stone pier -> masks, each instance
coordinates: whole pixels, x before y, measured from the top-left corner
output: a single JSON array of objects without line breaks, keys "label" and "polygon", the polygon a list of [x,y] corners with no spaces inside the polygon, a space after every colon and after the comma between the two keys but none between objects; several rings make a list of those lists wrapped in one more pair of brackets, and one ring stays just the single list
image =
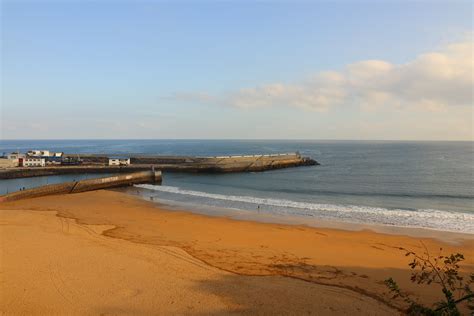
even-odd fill
[{"label": "stone pier", "polygon": [[152,183],[160,184],[162,180],[162,175],[160,171],[147,170],[149,171],[144,171],[108,177],[83,180],[56,184],[52,184],[30,189],[15,192],[0,196],[0,202],[12,201],[49,195],[78,193],[88,191],[103,189],[126,186],[135,184]]}]

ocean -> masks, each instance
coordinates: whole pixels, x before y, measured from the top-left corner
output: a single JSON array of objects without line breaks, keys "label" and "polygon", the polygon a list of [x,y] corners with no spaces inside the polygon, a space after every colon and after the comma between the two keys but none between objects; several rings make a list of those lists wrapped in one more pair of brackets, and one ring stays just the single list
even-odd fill
[{"label": "ocean", "polygon": [[[318,161],[322,165],[284,169],[253,173],[217,174],[200,174],[164,173],[162,186],[144,185],[135,186],[137,190],[159,202],[253,212],[275,215],[350,223],[423,228],[474,234],[474,142],[415,142],[393,141],[233,140],[23,140],[2,140],[0,144],[0,152],[25,151],[32,149],[45,149],[70,153],[105,153],[113,155],[140,154],[211,156],[221,155],[266,154],[297,151]],[[66,175],[26,179],[0,180],[0,194],[23,188],[94,176]]]}]

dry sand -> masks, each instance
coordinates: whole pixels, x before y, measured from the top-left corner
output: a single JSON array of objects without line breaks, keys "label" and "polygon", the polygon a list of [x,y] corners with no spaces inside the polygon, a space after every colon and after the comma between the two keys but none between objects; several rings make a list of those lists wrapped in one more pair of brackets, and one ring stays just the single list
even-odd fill
[{"label": "dry sand", "polygon": [[391,300],[382,281],[392,275],[404,288],[417,294],[423,302],[431,303],[439,298],[439,291],[430,287],[412,285],[409,281],[408,261],[400,247],[421,251],[423,242],[434,254],[442,247],[444,253],[463,252],[467,259],[462,269],[465,273],[474,271],[474,241],[467,240],[455,245],[434,240],[383,234],[366,231],[359,232],[232,220],[183,212],[165,210],[156,205],[119,192],[97,191],[71,195],[53,196],[1,204],[0,311],[7,315],[22,314],[92,314],[96,315],[165,314],[222,314],[235,313],[250,314],[387,315],[400,313],[394,307],[402,307],[400,302]]}]

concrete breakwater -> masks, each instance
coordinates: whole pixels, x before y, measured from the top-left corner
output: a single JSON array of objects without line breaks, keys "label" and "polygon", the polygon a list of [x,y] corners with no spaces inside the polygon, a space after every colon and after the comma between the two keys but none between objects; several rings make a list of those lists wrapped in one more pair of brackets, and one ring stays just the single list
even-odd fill
[{"label": "concrete breakwater", "polygon": [[152,166],[163,171],[186,172],[220,173],[235,172],[252,172],[300,166],[318,165],[318,162],[310,158],[300,156],[298,153],[290,153],[286,154],[264,155],[225,156],[207,157],[177,156],[130,156],[130,160],[131,164],[127,166],[107,166],[108,161],[108,157],[104,155],[85,154],[81,155],[64,155],[68,157],[74,157],[82,161],[82,165],[72,166],[38,167],[32,168],[12,168],[0,170],[0,179],[8,179],[41,176],[64,174],[91,173],[116,173],[131,172],[141,170],[148,170]]},{"label": "concrete breakwater", "polygon": [[144,171],[127,174],[101,178],[91,179],[47,185],[35,188],[15,192],[0,196],[0,202],[12,201],[49,195],[63,194],[78,193],[82,192],[109,188],[125,186],[136,184],[151,183],[161,183],[162,179],[161,171],[147,170],[149,171]]}]

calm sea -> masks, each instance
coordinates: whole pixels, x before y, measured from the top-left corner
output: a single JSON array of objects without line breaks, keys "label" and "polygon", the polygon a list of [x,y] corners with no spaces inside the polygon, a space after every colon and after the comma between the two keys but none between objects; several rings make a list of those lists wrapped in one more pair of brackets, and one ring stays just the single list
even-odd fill
[{"label": "calm sea", "polygon": [[[213,156],[219,155],[273,153],[297,151],[320,162],[320,166],[293,168],[256,173],[222,174],[192,174],[164,173],[163,186],[142,185],[136,188],[162,201],[275,214],[358,223],[370,223],[386,225],[428,228],[447,231],[474,233],[474,142],[410,142],[388,141],[255,141],[191,140],[113,140],[23,141],[0,141],[0,152],[10,152],[15,150],[44,149],[69,153],[145,154]],[[10,180],[1,180],[0,193],[43,184],[79,179],[79,175]]]}]

